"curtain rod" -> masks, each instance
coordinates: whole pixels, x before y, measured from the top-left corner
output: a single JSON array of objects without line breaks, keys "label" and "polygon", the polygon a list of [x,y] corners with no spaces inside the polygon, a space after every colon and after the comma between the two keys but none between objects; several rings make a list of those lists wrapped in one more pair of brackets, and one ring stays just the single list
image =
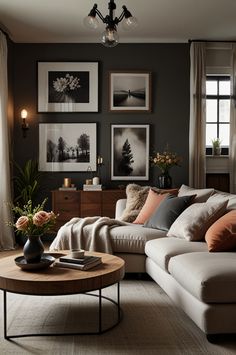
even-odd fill
[{"label": "curtain rod", "polygon": [[236,40],[212,40],[196,39],[192,39],[194,40],[189,39],[188,42],[189,43],[191,44],[193,42],[214,42],[218,43],[216,42],[221,43],[236,43]]}]

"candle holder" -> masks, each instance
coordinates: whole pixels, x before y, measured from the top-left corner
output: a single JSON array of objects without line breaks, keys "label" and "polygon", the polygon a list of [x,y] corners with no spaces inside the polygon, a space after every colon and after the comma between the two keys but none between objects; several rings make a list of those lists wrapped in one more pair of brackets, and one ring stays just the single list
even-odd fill
[{"label": "candle holder", "polygon": [[103,165],[104,165],[102,156],[99,155],[97,158],[98,172],[98,176],[100,179],[100,184],[101,182],[101,170]]}]

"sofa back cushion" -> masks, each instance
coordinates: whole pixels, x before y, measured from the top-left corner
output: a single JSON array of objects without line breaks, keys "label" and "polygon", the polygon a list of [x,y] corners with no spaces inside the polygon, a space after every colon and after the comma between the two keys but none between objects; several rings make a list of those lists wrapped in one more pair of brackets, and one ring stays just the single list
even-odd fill
[{"label": "sofa back cushion", "polygon": [[145,222],[143,226],[150,228],[154,228],[166,231],[168,231],[170,227],[177,217],[182,213],[185,208],[187,208],[192,201],[195,196],[188,196],[176,197],[172,195],[169,195],[164,199],[156,209],[150,219]]},{"label": "sofa back cushion", "polygon": [[213,224],[207,231],[205,237],[208,247],[209,252],[218,252],[231,251],[236,249],[236,210],[232,210],[224,215]]},{"label": "sofa back cushion", "polygon": [[202,189],[198,189],[192,188],[188,186],[183,184],[180,188],[178,194],[179,197],[184,196],[192,195],[196,195],[195,200],[194,198],[194,203],[202,202],[206,202],[210,196],[214,193],[214,189],[212,188]]},{"label": "sofa back cushion", "polygon": [[228,200],[228,201],[227,208],[226,206],[227,211],[234,210],[236,210],[236,196],[235,194],[231,194],[226,192],[223,192],[215,190],[214,194],[209,197],[207,201],[210,202],[217,202],[215,203],[222,201]]},{"label": "sofa back cushion", "polygon": [[199,241],[204,239],[206,232],[211,225],[225,213],[226,209],[227,201],[215,203],[210,202],[200,203],[195,203],[193,204],[183,211],[183,213],[175,220],[167,234],[168,237],[173,237],[184,238],[190,241]]}]

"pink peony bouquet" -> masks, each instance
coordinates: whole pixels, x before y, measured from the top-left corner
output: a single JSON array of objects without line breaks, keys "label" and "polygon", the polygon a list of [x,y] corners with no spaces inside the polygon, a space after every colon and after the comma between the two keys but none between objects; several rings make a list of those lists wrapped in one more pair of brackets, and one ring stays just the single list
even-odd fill
[{"label": "pink peony bouquet", "polygon": [[40,204],[33,209],[32,201],[28,201],[28,203],[22,207],[17,206],[13,206],[12,209],[15,215],[20,216],[13,225],[10,223],[8,224],[16,228],[16,231],[20,232],[27,236],[32,235],[41,235],[45,233],[52,228],[56,221],[57,215],[54,214],[54,212],[47,212],[43,210],[46,200],[44,200],[42,204]]}]

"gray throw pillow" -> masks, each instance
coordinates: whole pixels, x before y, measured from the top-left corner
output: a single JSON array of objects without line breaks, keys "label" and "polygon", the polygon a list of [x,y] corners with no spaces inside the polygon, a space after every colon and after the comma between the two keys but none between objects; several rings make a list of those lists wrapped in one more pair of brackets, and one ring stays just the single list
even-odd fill
[{"label": "gray throw pillow", "polygon": [[167,197],[166,198],[166,199],[162,201],[158,207],[154,212],[148,221],[145,222],[144,227],[151,228],[159,229],[161,230],[168,231],[173,223],[180,214],[190,205],[193,200],[195,196],[196,195],[177,197],[171,195]]}]

